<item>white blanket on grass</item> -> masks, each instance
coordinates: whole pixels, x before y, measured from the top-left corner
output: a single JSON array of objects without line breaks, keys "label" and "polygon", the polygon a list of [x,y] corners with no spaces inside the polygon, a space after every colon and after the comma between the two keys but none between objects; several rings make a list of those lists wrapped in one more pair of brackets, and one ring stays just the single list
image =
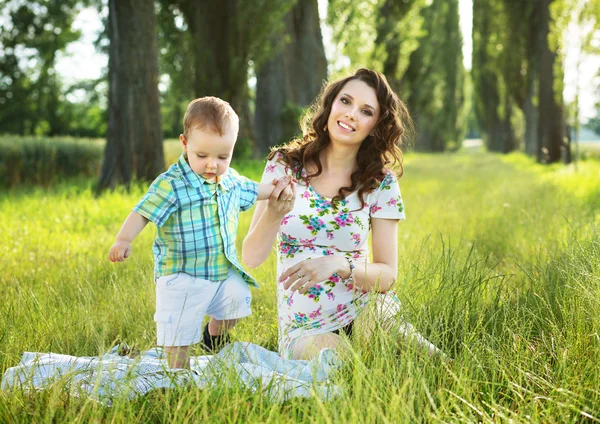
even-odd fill
[{"label": "white blanket on grass", "polygon": [[192,386],[207,389],[221,385],[232,387],[243,387],[252,391],[261,391],[271,401],[278,402],[297,397],[317,396],[326,401],[340,394],[342,390],[330,382],[328,377],[342,364],[333,349],[324,349],[312,361],[284,360],[278,354],[251,343],[236,342],[225,347],[217,355],[192,357],[189,370],[168,369],[163,349],[157,348],[143,352],[135,359],[118,355],[119,346],[115,346],[110,352],[98,357],[76,357],[62,354],[25,352],[18,366],[6,369],[1,384],[1,390],[40,390],[56,384],[63,385],[75,396],[86,396],[110,405],[115,398],[132,399],[156,389]]}]

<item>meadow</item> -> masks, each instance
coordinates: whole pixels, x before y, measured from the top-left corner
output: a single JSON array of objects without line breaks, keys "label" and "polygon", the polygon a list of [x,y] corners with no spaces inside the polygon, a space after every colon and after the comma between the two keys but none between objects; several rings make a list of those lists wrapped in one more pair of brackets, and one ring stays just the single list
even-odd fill
[{"label": "meadow", "polygon": [[[427,356],[410,344],[380,330],[369,342],[354,341],[354,356],[333,380],[345,390],[342,396],[326,403],[316,398],[271,404],[258,394],[230,387],[206,391],[185,389],[154,393],[133,401],[118,400],[109,408],[90,400],[69,397],[59,385],[40,393],[0,392],[0,422],[405,422],[600,422],[600,161],[583,161],[577,166],[540,166],[519,153],[503,156],[474,151],[443,155],[407,154],[401,184],[408,220],[400,224],[399,247],[400,269],[395,289],[403,303],[404,317],[453,359],[449,362]],[[144,184],[94,197],[93,180],[64,181],[48,188],[24,187],[0,193],[0,373],[17,364],[24,351],[54,352],[80,356],[100,355],[121,341],[145,350],[153,346],[155,335],[151,245],[156,230],[149,226],[135,242],[132,257],[122,264],[110,264],[106,255],[125,216],[145,190]],[[253,273],[263,288],[254,292],[253,315],[236,326],[232,337],[276,350],[275,253]],[[241,173],[258,180],[262,171],[262,162],[234,163]],[[238,249],[250,223],[252,212],[242,213]]]}]

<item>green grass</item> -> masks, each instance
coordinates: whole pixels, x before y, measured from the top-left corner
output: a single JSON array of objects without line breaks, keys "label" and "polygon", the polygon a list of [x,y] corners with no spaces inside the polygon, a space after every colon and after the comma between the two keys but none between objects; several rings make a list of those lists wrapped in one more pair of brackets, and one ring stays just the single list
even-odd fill
[{"label": "green grass", "polygon": [[[454,360],[448,363],[425,356],[408,343],[392,343],[391,336],[380,331],[369,344],[355,343],[355,357],[333,380],[345,389],[345,395],[325,404],[315,398],[272,404],[237,387],[203,391],[193,389],[154,393],[135,401],[118,401],[109,409],[90,400],[69,397],[60,385],[41,393],[0,393],[0,422],[162,422],[290,422],[371,422],[464,421],[571,422],[600,420],[600,232],[600,163],[593,161],[580,162],[579,168],[556,166],[543,167],[518,154],[503,156],[481,153],[462,153],[454,155],[407,155],[401,186],[409,219],[400,225],[400,270],[396,290],[402,300],[406,318]],[[120,340],[144,349],[153,346],[155,335],[151,245],[155,230],[148,227],[135,242],[132,258],[120,265],[110,264],[106,255],[125,216],[145,190],[140,185],[128,192],[113,192],[94,199],[91,181],[63,183],[47,189],[28,188],[0,194],[0,373],[16,364],[24,351],[55,352],[80,356],[102,354]],[[276,349],[275,265],[274,255],[254,273],[263,288],[254,292],[253,315],[239,324],[233,337]],[[259,178],[263,165],[256,163],[237,164],[236,168],[248,177]],[[241,215],[239,248],[252,216],[250,212]]]}]

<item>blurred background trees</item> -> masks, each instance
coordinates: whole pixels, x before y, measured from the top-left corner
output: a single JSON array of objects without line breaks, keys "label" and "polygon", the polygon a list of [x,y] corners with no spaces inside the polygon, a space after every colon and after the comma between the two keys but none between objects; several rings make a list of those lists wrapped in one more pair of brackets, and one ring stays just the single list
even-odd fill
[{"label": "blurred background trees", "polygon": [[[252,2],[240,0],[127,0],[116,2],[105,0],[0,0],[0,132],[24,135],[62,135],[107,137],[103,185],[110,186],[135,178],[148,179],[161,165],[161,139],[178,137],[186,104],[195,97],[213,94],[229,101],[241,117],[241,132],[236,154],[241,157],[264,157],[271,146],[283,143],[299,133],[298,118],[316,97],[325,80],[365,65],[382,72],[408,105],[416,125],[415,150],[441,152],[459,149],[465,136],[480,137],[489,151],[508,153],[519,149],[543,163],[571,160],[570,141],[580,126],[579,92],[568,105],[563,98],[567,35],[574,24],[580,38],[577,66],[582,66],[582,56],[599,56],[600,0],[472,0],[472,67],[466,69],[459,14],[460,0],[257,0]],[[56,58],[82,35],[73,25],[80,11],[93,6],[104,25],[96,43],[97,50],[110,55],[109,65],[99,78],[71,82],[56,71]],[[114,16],[138,24],[130,42],[119,52],[118,42],[128,36],[128,29],[115,27]],[[588,127],[600,131],[600,118],[590,118]],[[147,10],[148,19],[136,17],[140,10]]]}]

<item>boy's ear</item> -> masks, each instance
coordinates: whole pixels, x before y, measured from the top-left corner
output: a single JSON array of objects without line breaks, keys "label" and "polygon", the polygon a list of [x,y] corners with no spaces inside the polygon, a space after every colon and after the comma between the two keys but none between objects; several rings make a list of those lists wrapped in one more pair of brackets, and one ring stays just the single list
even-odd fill
[{"label": "boy's ear", "polygon": [[184,135],[182,134],[181,133],[179,137],[181,144],[182,148],[184,152],[187,152],[187,141]]}]

